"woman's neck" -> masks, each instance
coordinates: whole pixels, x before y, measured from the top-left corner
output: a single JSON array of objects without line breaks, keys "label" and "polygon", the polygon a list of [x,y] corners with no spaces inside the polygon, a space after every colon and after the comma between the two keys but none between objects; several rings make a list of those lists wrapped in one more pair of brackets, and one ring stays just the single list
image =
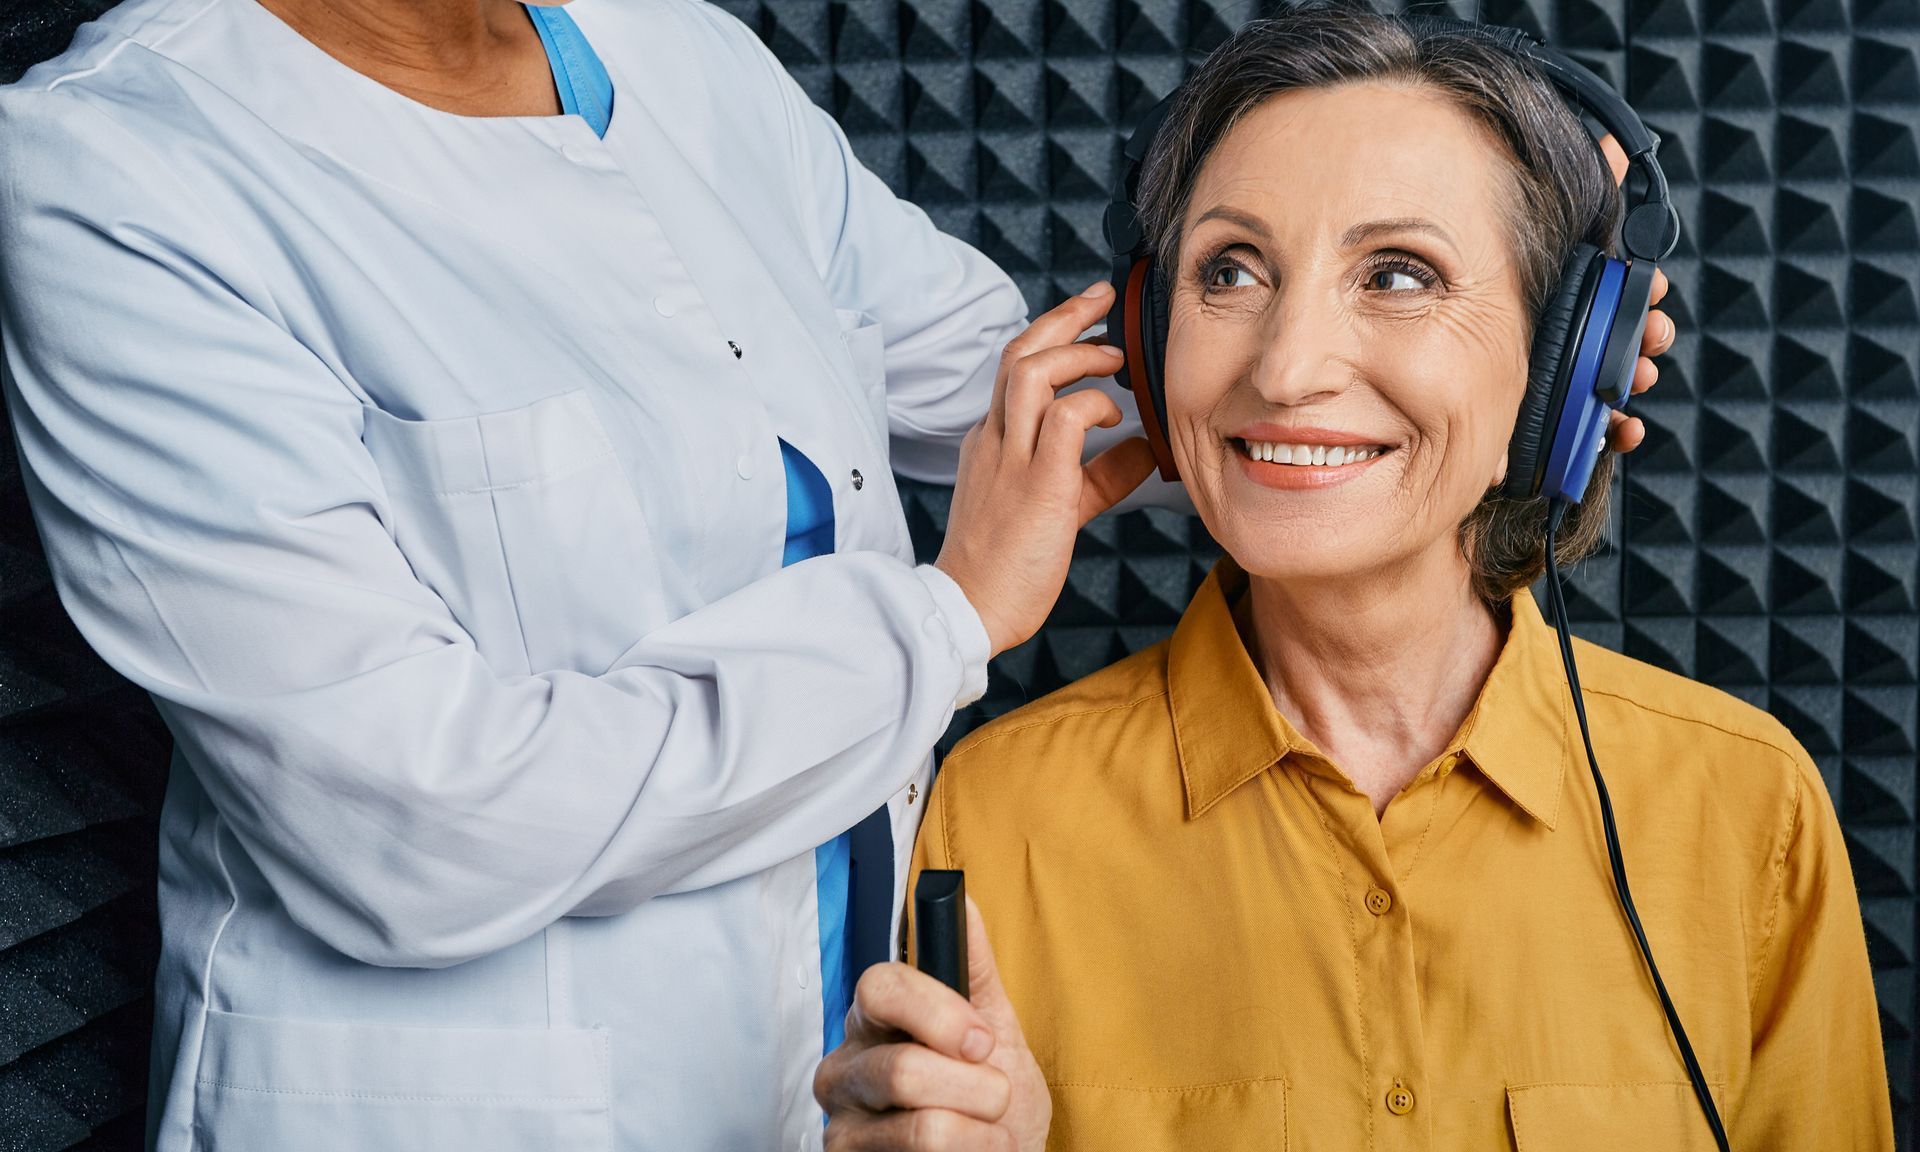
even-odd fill
[{"label": "woman's neck", "polygon": [[1473,707],[1504,643],[1504,628],[1473,591],[1467,566],[1454,547],[1447,547],[1390,570],[1336,581],[1284,582],[1252,576],[1241,628],[1277,707],[1372,800],[1377,813],[1447,746]]},{"label": "woman's neck", "polygon": [[410,98],[441,110],[469,116],[530,116],[559,114],[560,107],[543,47],[519,0],[259,0],[262,6],[341,63]]}]

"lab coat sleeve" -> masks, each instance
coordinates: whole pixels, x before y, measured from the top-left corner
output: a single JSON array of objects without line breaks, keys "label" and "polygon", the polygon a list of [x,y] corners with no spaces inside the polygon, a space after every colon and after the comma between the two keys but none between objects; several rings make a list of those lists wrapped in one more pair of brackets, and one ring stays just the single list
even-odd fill
[{"label": "lab coat sleeve", "polygon": [[345,954],[377,965],[440,966],[493,952],[568,914],[617,914],[656,895],[720,884],[808,852],[880,805],[922,766],[956,706],[983,688],[988,641],[963,594],[944,574],[874,553],[827,556],[789,568],[641,638],[604,674],[509,675],[489,666],[441,601],[415,578],[387,529],[388,501],[361,436],[362,400],[276,321],[274,300],[220,224],[97,97],[68,90],[0,92],[0,319],[8,400],[32,504],[61,597],[86,639],[113,667],[153,694],[200,784],[295,920]]},{"label": "lab coat sleeve", "polygon": [[[920,208],[900,198],[859,161],[837,123],[807,97],[756,40],[755,44],[779,78],[777,87],[787,114],[798,186],[804,190],[806,225],[822,276],[839,306],[877,318],[885,338],[888,409],[893,470],[912,479],[952,484],[962,438],[988,409],[1002,349],[1026,326],[1027,303],[1005,273],[970,245],[939,231]],[[1109,377],[1081,384],[1108,392],[1122,411],[1121,425],[1088,433],[1088,457],[1126,438],[1143,434],[1132,397]],[[1193,510],[1183,486],[1165,484],[1155,477],[1124,500],[1120,510],[1149,505]]]},{"label": "lab coat sleeve", "polygon": [[[772,128],[785,136],[800,217],[817,268],[839,308],[879,322],[884,340],[892,470],[910,479],[952,485],[962,438],[989,408],[1001,351],[1026,325],[1027,303],[1005,272],[970,245],[939,231],[919,207],[898,197],[859,160],[838,124],[793,81],[775,56],[740,22],[717,8],[702,6],[698,10],[713,41],[707,48],[737,67],[734,74],[764,92],[768,105],[782,111],[784,124]],[[1086,383],[1112,395],[1122,412],[1121,425],[1089,433],[1088,455],[1142,432],[1132,397],[1107,377]],[[1192,512],[1184,487],[1153,479],[1140,486],[1120,507],[1161,506]]]},{"label": "lab coat sleeve", "polygon": [[988,411],[1001,352],[1026,327],[1027,305],[1006,273],[971,246],[938,230],[918,206],[898,198],[856,158],[839,126],[782,73],[780,89],[790,118],[797,186],[804,188],[804,221],[819,269],[837,306],[877,320],[884,338],[889,439],[893,470],[909,478],[945,484],[954,482],[962,438]]}]

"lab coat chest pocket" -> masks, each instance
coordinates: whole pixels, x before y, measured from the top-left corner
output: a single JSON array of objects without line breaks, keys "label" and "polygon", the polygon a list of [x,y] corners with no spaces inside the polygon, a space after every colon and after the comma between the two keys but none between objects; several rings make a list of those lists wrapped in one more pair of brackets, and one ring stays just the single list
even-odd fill
[{"label": "lab coat chest pocket", "polygon": [[646,517],[586,392],[576,389],[511,410],[440,420],[405,420],[368,408],[363,436],[387,489],[391,532],[419,579],[437,593],[496,670],[520,674],[562,670],[599,674],[636,641],[671,618]]},{"label": "lab coat chest pocket", "polygon": [[530,1149],[611,1152],[609,1038],[605,1032],[583,1030],[426,1028],[279,1019],[208,1012],[195,1093],[195,1147],[206,1152],[399,1152],[523,1152]]},{"label": "lab coat chest pocket", "polygon": [[888,422],[885,375],[885,348],[883,330],[876,318],[864,311],[836,309],[842,339],[854,367],[855,381],[865,405],[876,446],[884,450],[888,440]]}]

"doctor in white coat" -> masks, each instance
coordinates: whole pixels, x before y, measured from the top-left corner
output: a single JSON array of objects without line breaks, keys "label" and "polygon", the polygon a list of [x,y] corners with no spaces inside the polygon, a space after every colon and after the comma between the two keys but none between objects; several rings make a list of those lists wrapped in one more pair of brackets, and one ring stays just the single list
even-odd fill
[{"label": "doctor in white coat", "polygon": [[[1113,369],[1118,354],[1073,339],[1105,313],[1104,295],[1072,299],[1020,338],[1026,306],[1003,273],[888,192],[745,27],[693,0],[574,0],[562,18],[506,0],[130,0],[0,95],[0,319],[6,390],[31,499],[64,604],[103,658],[153,695],[177,742],[161,826],[161,917],[150,1141],[161,1152],[772,1150],[820,1147],[811,1075],[844,1006],[851,889],[885,879],[866,939],[891,940],[905,867],[829,857],[859,823],[905,859],[938,735],[984,684],[988,657],[1032,634],[1059,591],[1077,527],[1134,487],[1151,466],[1139,440],[1080,464],[1087,430],[1122,419],[1106,394],[1054,389]],[[961,481],[939,565],[915,565],[891,473],[943,481]],[[820,543],[791,564],[801,528]]]}]

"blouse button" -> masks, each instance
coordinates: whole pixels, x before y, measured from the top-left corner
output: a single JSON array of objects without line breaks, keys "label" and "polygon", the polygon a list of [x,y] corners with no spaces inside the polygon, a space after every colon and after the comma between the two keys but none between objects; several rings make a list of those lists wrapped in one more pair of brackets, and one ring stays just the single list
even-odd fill
[{"label": "blouse button", "polygon": [[1411,1089],[1397,1081],[1386,1095],[1386,1106],[1393,1115],[1402,1116],[1411,1112],[1415,1105],[1415,1097]]},{"label": "blouse button", "polygon": [[1364,899],[1365,905],[1369,912],[1377,916],[1385,915],[1392,908],[1392,897],[1388,892],[1378,887],[1372,887],[1366,894]]},{"label": "blouse button", "polygon": [[654,306],[658,314],[665,318],[671,318],[676,314],[677,309],[673,301],[665,296],[656,296]]}]

